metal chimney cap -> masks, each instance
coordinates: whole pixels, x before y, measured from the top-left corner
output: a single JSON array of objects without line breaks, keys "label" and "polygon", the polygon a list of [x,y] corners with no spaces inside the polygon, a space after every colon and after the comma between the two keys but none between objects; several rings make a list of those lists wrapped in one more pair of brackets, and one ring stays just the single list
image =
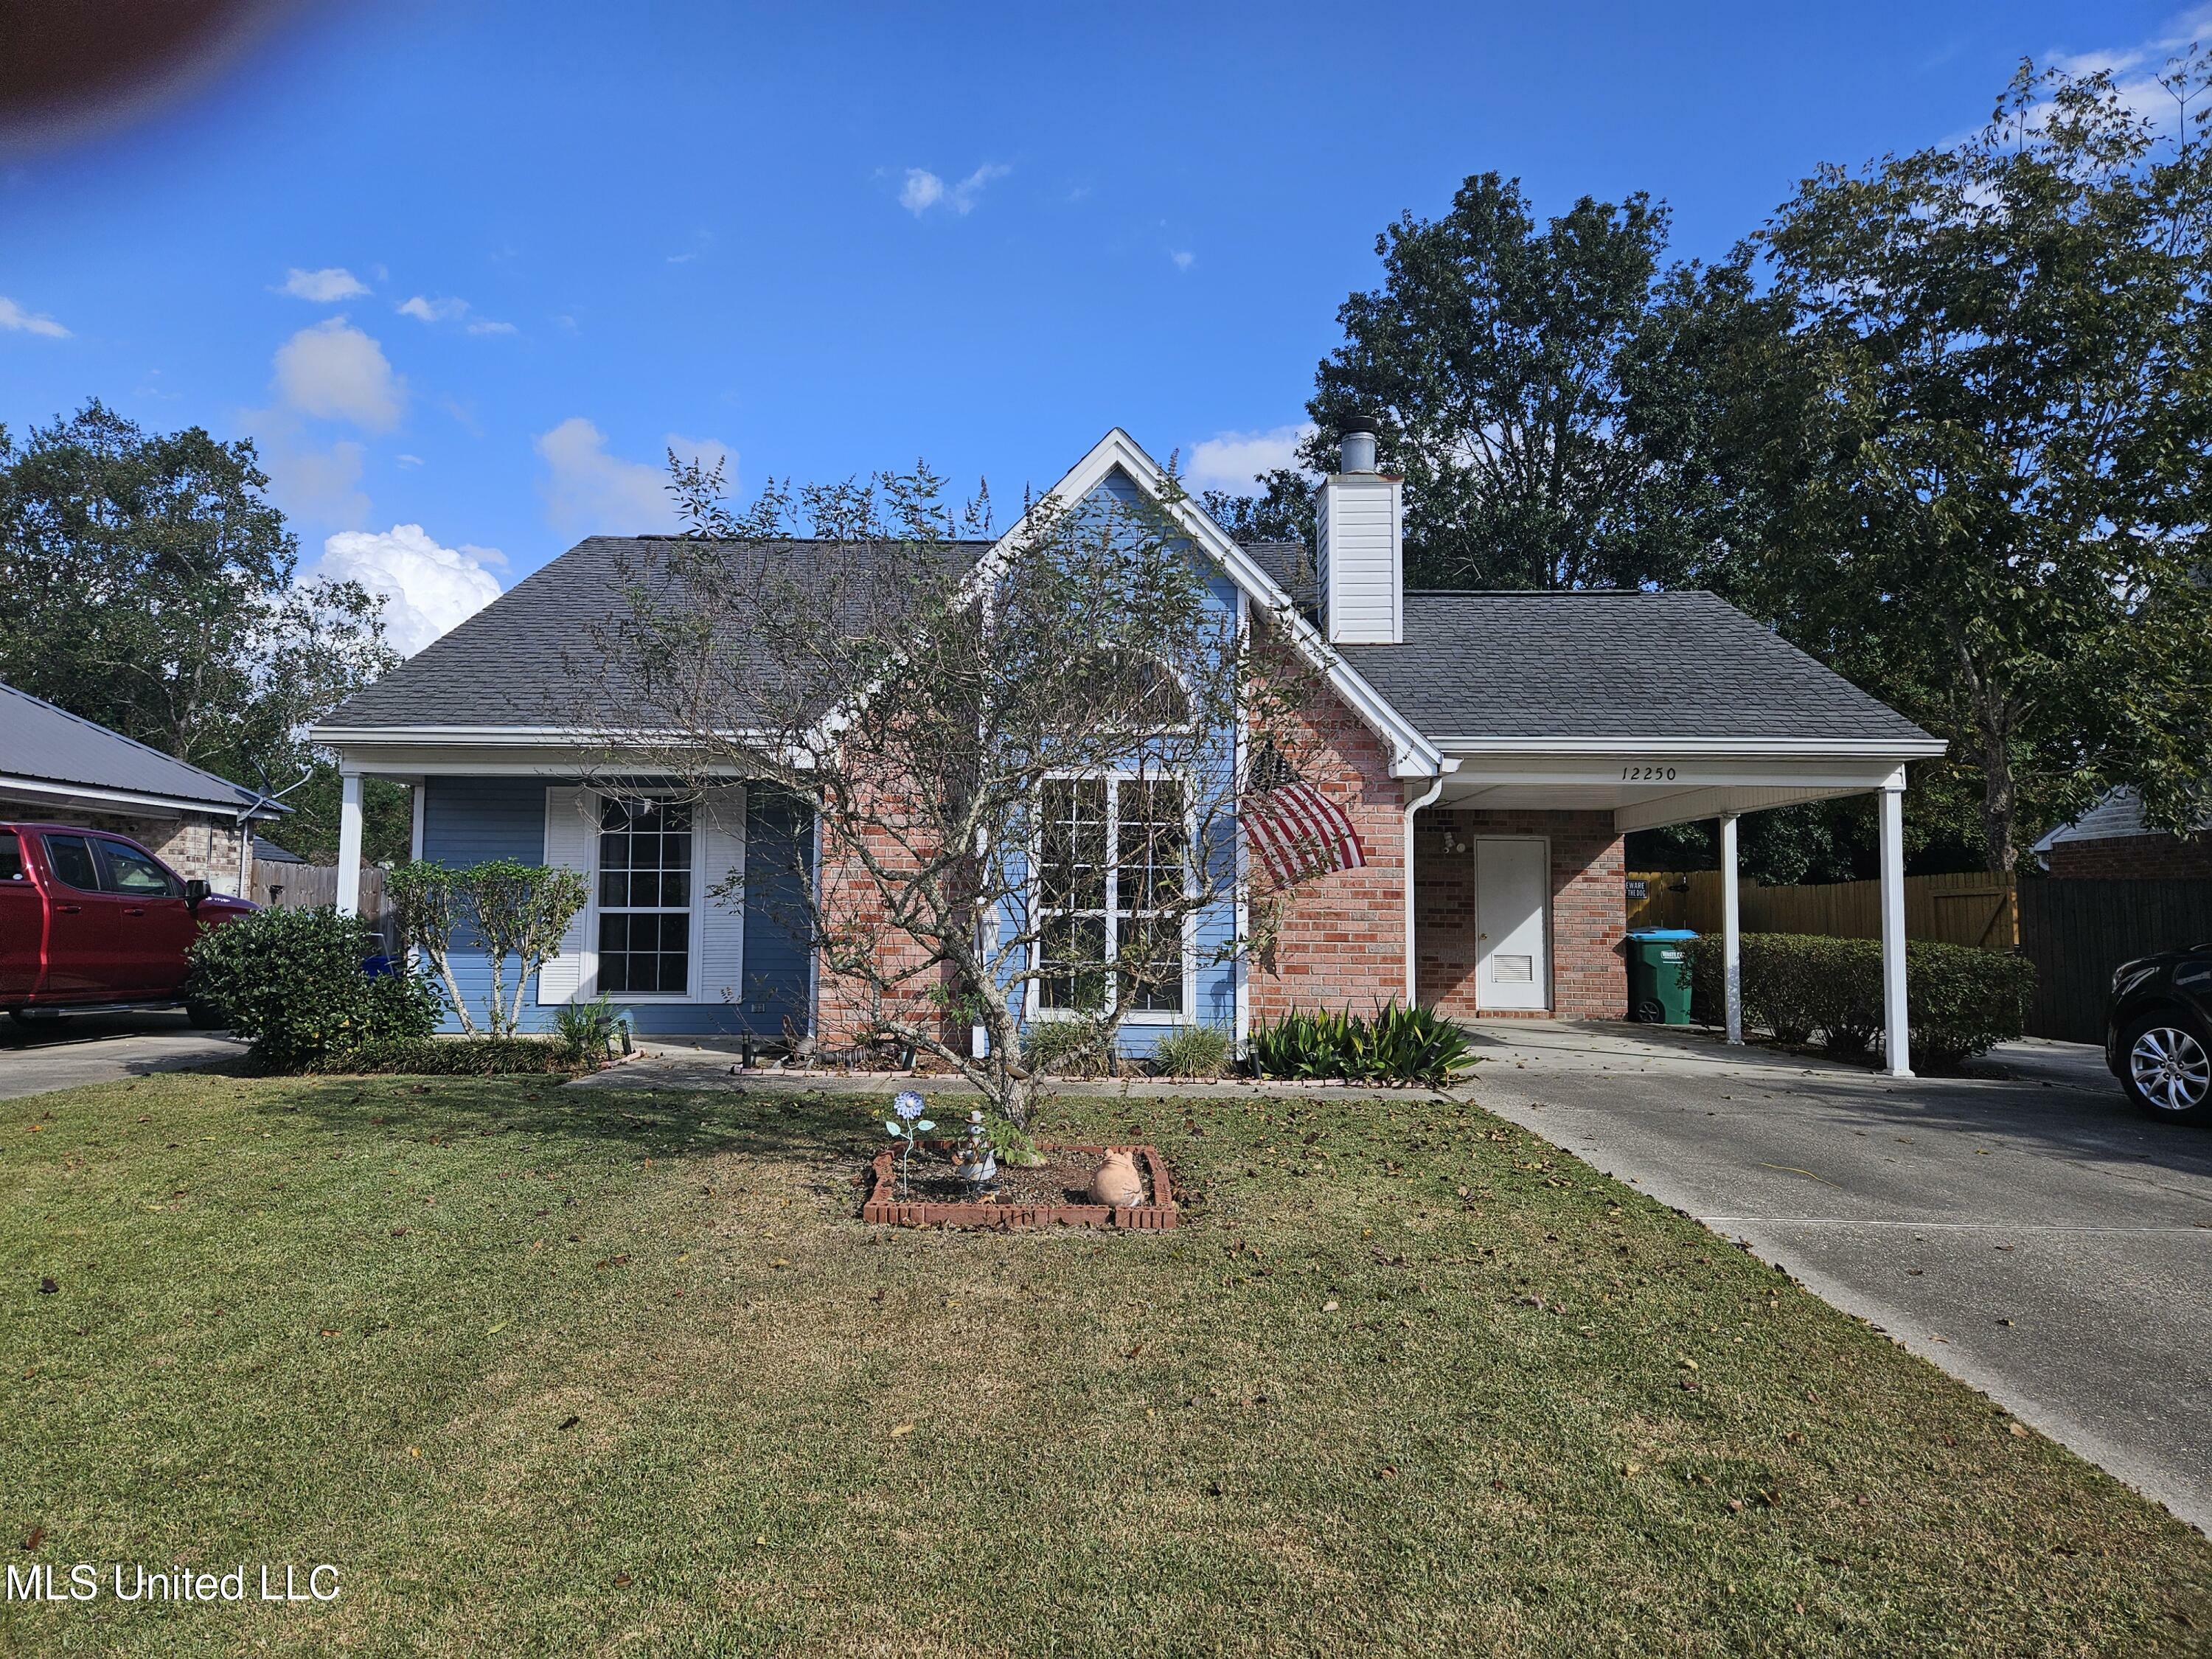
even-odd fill
[{"label": "metal chimney cap", "polygon": [[1337,424],[1337,434],[1340,439],[1356,434],[1379,436],[1380,424],[1376,416],[1363,414],[1350,414],[1340,418]]}]

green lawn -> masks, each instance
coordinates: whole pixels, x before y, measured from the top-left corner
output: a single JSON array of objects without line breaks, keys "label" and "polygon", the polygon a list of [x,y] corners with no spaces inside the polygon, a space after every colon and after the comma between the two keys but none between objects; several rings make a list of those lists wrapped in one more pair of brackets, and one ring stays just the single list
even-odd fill
[{"label": "green lawn", "polygon": [[171,1076],[0,1104],[0,1522],[7,1561],[338,1565],[343,1595],[328,1606],[0,1607],[0,1651],[720,1652],[2142,1653],[2197,1651],[2212,1620],[2212,1545],[1702,1229],[1476,1109],[1442,1101],[1211,1103],[1070,1101],[1054,1128],[1156,1141],[1204,1202],[1192,1224],[1168,1236],[955,1236],[864,1227],[853,1176],[882,1137],[874,1101],[569,1092],[542,1082],[265,1081]]}]

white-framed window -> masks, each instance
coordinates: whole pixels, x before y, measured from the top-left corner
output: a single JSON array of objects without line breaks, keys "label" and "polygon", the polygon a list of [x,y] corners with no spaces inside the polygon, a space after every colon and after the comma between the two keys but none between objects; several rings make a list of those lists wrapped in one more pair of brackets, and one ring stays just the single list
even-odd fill
[{"label": "white-framed window", "polygon": [[1030,1012],[1048,1017],[1118,1006],[1125,1021],[1177,1020],[1192,1003],[1189,917],[1175,910],[1187,894],[1191,839],[1186,793],[1180,780],[1146,775],[1115,774],[1048,779],[1043,785],[1033,850],[1039,935]]},{"label": "white-framed window", "polygon": [[693,814],[689,802],[609,796],[601,801],[596,893],[598,990],[611,998],[687,998],[694,978],[692,957],[694,890]]}]

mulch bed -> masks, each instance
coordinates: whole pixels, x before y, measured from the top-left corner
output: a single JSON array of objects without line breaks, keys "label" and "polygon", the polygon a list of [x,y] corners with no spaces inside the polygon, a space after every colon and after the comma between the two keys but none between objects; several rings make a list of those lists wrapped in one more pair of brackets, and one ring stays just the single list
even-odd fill
[{"label": "mulch bed", "polygon": [[900,1192],[897,1152],[887,1148],[873,1160],[870,1194],[861,1210],[863,1220],[901,1225],[1012,1229],[1071,1225],[1159,1231],[1176,1226],[1178,1215],[1170,1176],[1157,1149],[1148,1146],[1127,1147],[1135,1163],[1145,1195],[1137,1206],[1111,1206],[1092,1201],[1089,1183],[1108,1148],[1103,1145],[1039,1143],[1046,1164],[1030,1170],[1001,1167],[994,1200],[975,1201],[945,1157],[951,1142],[933,1142],[917,1147],[906,1193]]}]

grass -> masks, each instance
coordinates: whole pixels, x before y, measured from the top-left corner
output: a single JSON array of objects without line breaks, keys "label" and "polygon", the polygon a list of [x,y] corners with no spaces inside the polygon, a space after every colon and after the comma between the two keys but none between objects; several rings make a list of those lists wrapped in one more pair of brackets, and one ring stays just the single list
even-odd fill
[{"label": "grass", "polygon": [[245,1079],[167,1076],[0,1104],[0,1541],[9,1563],[337,1564],[343,1594],[329,1606],[0,1606],[0,1652],[860,1653],[2144,1654],[2200,1650],[2212,1545],[1712,1235],[1480,1111],[1440,1100],[1213,1102],[1067,1101],[1054,1131],[1156,1141],[1204,1201],[1192,1225],[1158,1237],[941,1235],[864,1227],[852,1176],[881,1139],[878,1102],[568,1091],[534,1079]]}]

